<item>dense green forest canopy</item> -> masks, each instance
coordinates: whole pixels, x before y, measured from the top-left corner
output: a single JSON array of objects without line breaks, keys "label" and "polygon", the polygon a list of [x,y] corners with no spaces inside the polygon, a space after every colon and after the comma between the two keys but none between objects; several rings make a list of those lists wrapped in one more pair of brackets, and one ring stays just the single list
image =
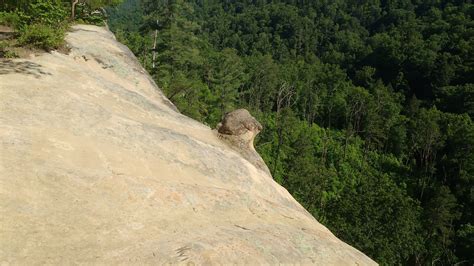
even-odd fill
[{"label": "dense green forest canopy", "polygon": [[474,70],[474,5],[468,0],[340,0],[298,1],[242,0],[228,1],[206,0],[127,0],[121,6],[109,10],[110,18],[109,24],[118,37],[131,48],[159,85],[182,112],[211,126],[215,125],[224,113],[238,107],[248,108],[263,124],[265,129],[258,138],[256,145],[276,179],[320,221],[341,238],[383,264],[450,265],[472,265],[474,261],[473,185],[474,181]]}]

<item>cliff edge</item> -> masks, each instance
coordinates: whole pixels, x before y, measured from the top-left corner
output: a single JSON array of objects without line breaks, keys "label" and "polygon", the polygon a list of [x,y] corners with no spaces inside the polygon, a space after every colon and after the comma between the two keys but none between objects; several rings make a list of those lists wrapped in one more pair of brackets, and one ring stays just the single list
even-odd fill
[{"label": "cliff edge", "polygon": [[28,59],[0,60],[0,264],[162,264],[166,263],[223,264],[269,264],[286,263],[329,265],[374,265],[373,261],[362,253],[341,241],[317,221],[262,169],[256,167],[219,138],[215,131],[177,112],[171,102],[163,95],[127,48],[116,41],[112,33],[103,28],[79,25],[74,27],[66,39],[72,51],[67,55],[55,52]]}]

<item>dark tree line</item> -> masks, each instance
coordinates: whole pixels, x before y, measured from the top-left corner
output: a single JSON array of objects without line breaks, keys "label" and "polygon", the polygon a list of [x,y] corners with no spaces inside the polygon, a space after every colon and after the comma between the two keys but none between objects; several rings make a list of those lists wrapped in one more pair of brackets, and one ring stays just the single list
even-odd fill
[{"label": "dark tree line", "polygon": [[[445,265],[474,263],[473,185],[474,181],[474,69],[474,5],[468,0],[324,0],[317,1],[275,0],[218,1],[214,0],[128,0],[118,7],[110,10],[110,25],[120,39],[132,49],[160,86],[183,113],[214,126],[224,113],[238,107],[249,108],[265,126],[256,145],[277,180],[321,222],[327,226],[338,236],[383,264]],[[156,67],[152,68],[152,44],[157,32]]]}]

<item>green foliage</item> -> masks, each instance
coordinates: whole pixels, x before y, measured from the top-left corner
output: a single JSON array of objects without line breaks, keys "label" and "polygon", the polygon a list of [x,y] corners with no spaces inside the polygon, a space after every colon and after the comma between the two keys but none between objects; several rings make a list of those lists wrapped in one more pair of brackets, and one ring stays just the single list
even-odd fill
[{"label": "green foliage", "polygon": [[0,58],[16,58],[17,56],[17,55],[14,51],[10,50],[10,46],[8,42],[6,41],[0,41]]},{"label": "green foliage", "polygon": [[73,20],[76,19],[78,23],[88,24],[100,26],[105,26],[106,17],[107,15],[105,7],[112,7],[117,5],[123,1],[121,0],[79,0],[73,7],[73,11],[71,11],[74,16]]},{"label": "green foliage", "polygon": [[106,18],[102,11],[91,9],[90,6],[86,5],[80,5],[76,7],[76,23],[85,24],[95,25],[100,26],[104,26]]},{"label": "green foliage", "polygon": [[[409,197],[404,189],[393,181],[392,173],[381,174],[377,166],[380,156],[376,154],[370,154],[371,160],[375,165],[364,165],[364,159],[358,158],[362,165],[358,166],[353,163],[344,163],[341,167],[343,171],[341,180],[355,180],[352,184],[346,184],[339,193],[339,197],[329,202],[327,206],[328,209],[336,209],[340,211],[327,211],[328,226],[336,233],[378,261],[391,265],[404,261],[411,255],[422,250],[422,237],[420,233],[421,227],[419,223],[420,215],[420,208],[418,203]],[[357,153],[360,149],[353,149],[353,153]],[[350,175],[351,179],[343,178]],[[349,156],[355,156],[351,152]]]},{"label": "green foliage", "polygon": [[440,187],[437,187],[432,191],[433,195],[428,201],[425,206],[423,216],[425,228],[425,240],[427,248],[430,252],[424,255],[426,260],[432,261],[441,259],[449,262],[453,264],[456,260],[454,253],[448,247],[452,245],[452,240],[456,231],[453,230],[453,221],[460,218],[461,213],[459,212],[456,198],[451,192],[449,188],[445,186]]},{"label": "green foliage", "polygon": [[[10,25],[17,29],[17,44],[23,46],[27,46],[46,50],[57,49],[63,44],[65,33],[67,26],[66,20],[67,14],[61,2],[53,0],[37,0],[24,4],[20,1],[16,7],[17,9],[8,13],[4,12],[0,13],[0,24]],[[10,54],[4,54],[4,56],[13,56]]]},{"label": "green foliage", "polygon": [[[127,0],[122,4],[108,10],[110,17],[109,24],[120,40],[129,46],[166,94],[184,114],[214,126],[225,112],[238,107],[248,108],[264,125],[264,129],[257,138],[256,148],[269,167],[275,180],[284,186],[312,214],[341,238],[365,252],[382,264],[449,265],[459,263],[472,264],[472,238],[474,166],[473,83],[474,42],[472,26],[473,4],[469,1],[364,0],[306,1],[185,1]],[[152,51],[155,32],[157,36],[156,50]],[[156,57],[153,68],[153,51]]]},{"label": "green foliage", "polygon": [[20,45],[30,46],[43,49],[48,50],[59,48],[62,44],[64,40],[64,30],[60,29],[55,29],[45,25],[39,24],[33,24],[31,25],[24,26],[21,30],[20,36],[18,40]]},{"label": "green foliage", "polygon": [[13,12],[0,12],[0,25],[4,25],[9,26],[16,28],[18,28],[21,22],[21,18],[20,14]]},{"label": "green foliage", "polygon": [[[127,0],[118,6],[108,7],[106,10],[109,17],[108,24],[110,28],[116,31],[120,31],[125,32],[133,35],[132,39],[136,39],[138,36],[142,37],[138,32],[140,28],[144,22],[144,16],[143,18],[144,11],[140,3],[141,0]],[[123,40],[125,41],[129,38],[125,38]],[[135,54],[141,54],[140,52]],[[136,45],[132,47],[133,49]],[[132,49],[134,52],[136,51]]]},{"label": "green foliage", "polygon": [[56,27],[61,24],[65,20],[67,16],[67,12],[63,8],[61,4],[55,1],[49,0],[35,0],[28,6],[27,13],[30,19],[29,18],[28,24],[35,23],[49,26]]},{"label": "green foliage", "polygon": [[[459,253],[463,255],[460,256],[468,258],[474,253],[474,226],[469,223],[465,224],[463,224],[457,232],[457,245],[459,248]],[[473,259],[469,260],[471,261],[467,261],[467,263],[472,263]]]},{"label": "green foliage", "polygon": [[453,86],[440,87],[435,91],[436,99],[436,103],[439,108],[447,112],[460,114],[467,113],[471,118],[474,118],[474,84],[469,83],[469,84]]},{"label": "green foliage", "polygon": [[82,1],[86,4],[93,10],[94,10],[105,7],[106,6],[114,6],[119,4],[123,1],[121,0],[84,0],[86,1]]},{"label": "green foliage", "polygon": [[[17,45],[26,46],[47,50],[57,49],[62,46],[68,25],[69,11],[71,7],[71,1],[65,0],[45,0],[23,1],[16,1],[4,0],[0,2],[0,7],[8,12],[0,11],[0,24],[14,27],[18,30],[17,39]],[[116,5],[122,1],[116,0],[83,0],[79,6],[80,22],[89,24],[104,25],[105,17],[103,13],[96,10],[107,5]],[[2,49],[2,56],[12,56],[12,54],[7,54],[8,49]]]},{"label": "green foliage", "polygon": [[4,0],[0,1],[0,10],[9,11],[22,10],[27,7],[30,2],[29,0]]}]

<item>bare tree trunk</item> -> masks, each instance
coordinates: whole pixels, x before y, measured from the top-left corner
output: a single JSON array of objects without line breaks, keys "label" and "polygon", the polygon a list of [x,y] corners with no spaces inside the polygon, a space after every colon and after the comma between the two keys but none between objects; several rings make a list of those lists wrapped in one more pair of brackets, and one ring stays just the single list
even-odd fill
[{"label": "bare tree trunk", "polygon": [[294,94],[294,88],[285,82],[279,88],[277,97],[276,102],[276,116],[275,127],[277,128],[278,142],[276,150],[274,156],[274,162],[275,162],[273,170],[273,174],[275,174],[277,169],[279,157],[280,157],[280,150],[283,143],[283,127],[280,122],[281,116],[280,118],[280,113],[283,108],[288,108],[293,105],[292,98]]},{"label": "bare tree trunk", "polygon": [[153,70],[155,67],[156,51],[157,36],[158,30],[155,30],[154,38],[153,53],[152,66]]},{"label": "bare tree trunk", "polygon": [[74,20],[75,18],[75,10],[76,4],[80,1],[78,0],[71,0],[71,20]]}]

